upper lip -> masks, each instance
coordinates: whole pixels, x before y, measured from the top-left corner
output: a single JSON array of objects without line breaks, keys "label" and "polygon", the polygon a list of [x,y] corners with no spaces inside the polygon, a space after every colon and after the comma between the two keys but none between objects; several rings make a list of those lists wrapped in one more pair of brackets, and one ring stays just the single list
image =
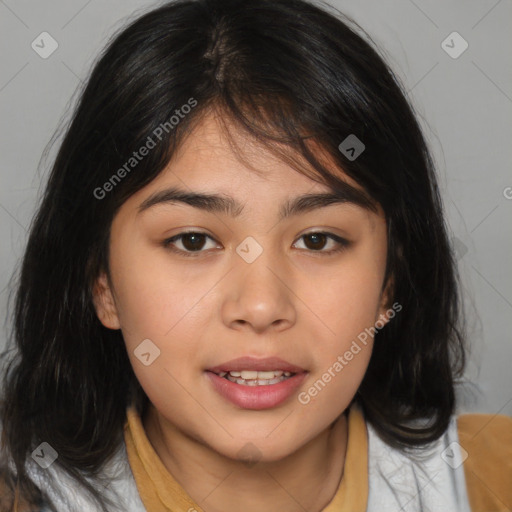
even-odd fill
[{"label": "upper lip", "polygon": [[246,370],[261,371],[266,371],[277,370],[286,371],[292,373],[300,373],[305,371],[304,369],[296,365],[290,363],[278,357],[260,358],[256,358],[249,356],[244,356],[221,364],[217,366],[209,368],[206,370],[214,373]]}]

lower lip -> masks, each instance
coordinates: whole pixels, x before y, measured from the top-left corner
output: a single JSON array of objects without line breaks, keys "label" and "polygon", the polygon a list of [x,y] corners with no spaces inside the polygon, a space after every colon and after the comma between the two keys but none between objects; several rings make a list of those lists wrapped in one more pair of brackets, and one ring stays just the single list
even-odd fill
[{"label": "lower lip", "polygon": [[235,383],[210,371],[205,371],[214,388],[219,394],[232,403],[237,406],[244,409],[261,410],[275,407],[286,401],[303,382],[308,372],[298,373],[281,382],[276,384],[255,386],[248,386]]}]

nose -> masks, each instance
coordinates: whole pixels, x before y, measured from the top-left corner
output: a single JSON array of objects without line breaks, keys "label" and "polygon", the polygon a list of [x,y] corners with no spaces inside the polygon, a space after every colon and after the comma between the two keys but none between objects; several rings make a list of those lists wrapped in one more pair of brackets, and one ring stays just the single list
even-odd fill
[{"label": "nose", "polygon": [[282,265],[278,264],[276,257],[265,251],[253,262],[249,264],[244,261],[239,261],[231,274],[228,287],[225,291],[225,297],[222,307],[222,316],[224,324],[232,329],[262,333],[268,330],[278,332],[288,329],[296,323],[296,309],[294,305],[294,295],[290,274]]}]

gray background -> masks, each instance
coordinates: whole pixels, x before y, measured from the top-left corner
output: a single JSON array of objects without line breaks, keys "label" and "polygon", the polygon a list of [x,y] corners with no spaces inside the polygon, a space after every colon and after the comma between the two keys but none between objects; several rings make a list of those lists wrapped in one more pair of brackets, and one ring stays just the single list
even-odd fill
[{"label": "gray background", "polygon": [[[511,0],[451,1],[436,0],[358,1],[330,0],[331,4],[354,18],[372,37],[408,91],[436,160],[450,232],[456,246],[467,306],[471,352],[466,378],[470,384],[461,395],[460,411],[512,414],[512,342],[512,274],[511,267],[512,241],[510,225],[512,206],[511,142],[512,138],[512,68],[510,64],[512,4]],[[44,149],[76,97],[76,90],[85,78],[96,56],[111,34],[126,22],[126,17],[158,4],[148,0],[52,0],[44,2],[33,0],[0,0],[1,75],[0,80],[1,131],[0,136],[0,311],[3,321],[6,316],[9,279],[23,252],[28,229],[55,147],[46,162],[39,166]],[[30,46],[43,31],[50,33],[60,46],[48,59],[42,59]],[[444,51],[440,43],[455,30],[469,43],[468,49],[455,60]],[[4,347],[8,329],[6,324],[0,334],[0,348]]]}]

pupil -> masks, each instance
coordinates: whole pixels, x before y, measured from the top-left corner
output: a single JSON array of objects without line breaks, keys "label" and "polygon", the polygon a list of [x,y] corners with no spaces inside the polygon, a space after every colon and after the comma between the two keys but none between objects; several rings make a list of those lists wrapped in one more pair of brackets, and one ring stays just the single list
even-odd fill
[{"label": "pupil", "polygon": [[204,242],[204,235],[196,233],[186,234],[183,239],[182,242],[185,248],[192,251],[196,250],[201,249]]},{"label": "pupil", "polygon": [[311,248],[316,249],[321,249],[325,243],[326,236],[324,234],[319,233],[315,234],[307,235],[306,238],[313,241],[313,247],[309,247]]}]

